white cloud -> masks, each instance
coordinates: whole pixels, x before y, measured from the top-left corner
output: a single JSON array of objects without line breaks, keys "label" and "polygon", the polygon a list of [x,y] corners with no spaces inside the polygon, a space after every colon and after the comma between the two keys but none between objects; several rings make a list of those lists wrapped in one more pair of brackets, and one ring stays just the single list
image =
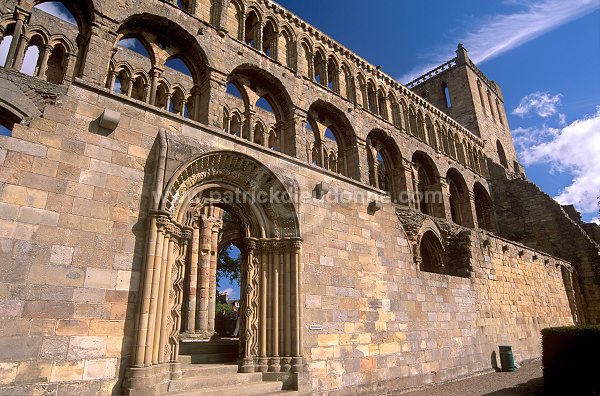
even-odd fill
[{"label": "white cloud", "polygon": [[119,41],[118,44],[120,46],[127,49],[134,50],[137,48],[137,39],[135,38],[126,38]]},{"label": "white cloud", "polygon": [[512,114],[522,117],[533,113],[543,118],[547,118],[558,113],[557,107],[560,103],[562,95],[559,94],[552,96],[547,92],[534,92],[522,98],[518,107],[513,110]]},{"label": "white cloud", "polygon": [[225,289],[220,291],[219,293],[222,294],[227,294],[230,298],[233,294],[233,289],[231,288],[227,288]]},{"label": "white cloud", "polygon": [[35,8],[39,9],[60,19],[70,24],[77,25],[77,22],[73,16],[66,8],[63,4],[56,2],[46,2],[36,6]]},{"label": "white cloud", "polygon": [[511,14],[496,15],[486,18],[472,30],[456,38],[452,45],[445,44],[432,53],[437,55],[429,63],[415,68],[400,78],[400,82],[408,82],[455,56],[452,50],[456,42],[462,42],[469,51],[470,58],[476,63],[480,63],[504,53],[532,40],[555,28],[600,8],[600,2],[596,0],[543,0],[537,1],[527,0],[512,3],[525,6],[524,10]]},{"label": "white cloud", "polygon": [[593,223],[600,225],[600,216],[598,217],[593,218],[590,222]]},{"label": "white cloud", "polygon": [[530,128],[526,129],[520,128],[515,130],[515,140],[519,146],[522,159],[525,165],[541,164],[549,164],[555,172],[569,172],[573,177],[571,184],[565,188],[555,198],[560,204],[572,204],[580,211],[585,214],[598,214],[598,197],[600,193],[600,144],[600,105],[595,114],[576,121],[565,127],[560,129],[544,127],[538,129]]}]

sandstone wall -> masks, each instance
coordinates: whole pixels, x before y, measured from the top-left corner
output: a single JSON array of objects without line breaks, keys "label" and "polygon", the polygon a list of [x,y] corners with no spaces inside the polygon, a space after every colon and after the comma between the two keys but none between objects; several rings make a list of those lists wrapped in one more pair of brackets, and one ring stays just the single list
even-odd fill
[{"label": "sandstone wall", "polygon": [[[331,183],[332,191],[322,200],[311,198],[299,203],[300,228],[304,238],[304,262],[305,352],[312,374],[312,390],[343,392],[343,385],[367,390],[399,388],[448,379],[490,368],[490,354],[500,344],[512,344],[519,360],[539,356],[539,328],[572,322],[559,270],[552,265],[544,266],[542,258],[533,261],[530,249],[520,258],[513,243],[473,232],[470,249],[473,277],[461,278],[418,271],[414,262],[411,246],[385,194],[357,182],[313,167],[292,158],[160,112],[149,107],[133,107],[129,100],[83,85],[71,85],[62,105],[47,105],[42,118],[35,118],[29,126],[16,125],[12,137],[1,137],[0,157],[2,238],[1,262],[2,282],[0,287],[2,327],[0,342],[3,393],[33,393],[45,389],[67,394],[120,392],[119,381],[130,357],[134,323],[149,182],[153,179],[153,147],[159,126],[185,138],[187,150],[173,146],[173,157],[182,163],[199,153],[220,149],[236,150],[252,155],[281,176],[294,177],[302,192],[310,192],[321,180]],[[99,128],[96,121],[106,107],[123,113],[117,129],[111,133]],[[367,214],[367,202],[374,199],[383,202],[383,209],[374,215]],[[333,196],[364,197],[362,201],[339,204]],[[322,331],[309,330],[315,324],[324,326]],[[509,246],[509,252],[502,252],[501,244]],[[485,238],[492,242],[483,249]]]}]

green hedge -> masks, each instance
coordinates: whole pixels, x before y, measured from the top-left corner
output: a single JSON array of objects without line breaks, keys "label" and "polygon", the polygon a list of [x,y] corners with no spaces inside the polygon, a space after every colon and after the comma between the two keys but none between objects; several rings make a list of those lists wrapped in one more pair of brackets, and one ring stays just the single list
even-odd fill
[{"label": "green hedge", "polygon": [[574,326],[572,327],[563,327],[547,328],[542,330],[543,364],[543,370],[545,389],[545,394],[552,395],[600,395],[600,326]]}]

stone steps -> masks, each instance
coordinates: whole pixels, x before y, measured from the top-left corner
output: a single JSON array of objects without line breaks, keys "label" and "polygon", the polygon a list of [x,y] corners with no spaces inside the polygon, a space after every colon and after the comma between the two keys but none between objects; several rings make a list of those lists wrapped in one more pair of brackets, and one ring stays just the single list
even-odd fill
[{"label": "stone steps", "polygon": [[238,356],[237,352],[225,354],[221,353],[215,353],[205,354],[207,353],[188,355],[179,355],[179,361],[184,364],[205,364],[226,363],[235,362]]},{"label": "stone steps", "polygon": [[290,395],[298,395],[297,391],[282,391],[283,382],[275,381],[263,381],[263,377],[262,373],[237,373],[238,366],[233,364],[208,364],[204,365],[188,364],[182,364],[183,375],[181,379],[173,380],[169,383],[167,396],[180,396],[232,394],[242,396],[260,395],[264,396],[285,394]]}]

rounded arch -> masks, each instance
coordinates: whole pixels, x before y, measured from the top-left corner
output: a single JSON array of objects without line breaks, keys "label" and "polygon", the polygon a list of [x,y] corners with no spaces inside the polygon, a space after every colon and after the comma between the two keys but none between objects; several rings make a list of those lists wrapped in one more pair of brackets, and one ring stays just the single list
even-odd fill
[{"label": "rounded arch", "polygon": [[497,232],[495,212],[493,201],[484,186],[480,182],[475,182],[473,188],[475,209],[476,213],[478,227],[485,230],[493,232]]},{"label": "rounded arch", "polygon": [[242,153],[230,151],[217,151],[202,155],[181,166],[173,175],[165,188],[159,209],[169,213],[177,223],[181,224],[185,223],[186,210],[191,201],[198,198],[207,198],[206,193],[212,191],[244,192],[248,193],[269,192],[275,194],[269,198],[280,197],[280,199],[268,199],[266,204],[255,200],[245,208],[239,207],[238,212],[243,214],[247,221],[247,237],[264,238],[300,237],[300,228],[295,206],[292,197],[297,193],[296,186],[291,183],[284,184],[272,171],[254,158]]},{"label": "rounded arch", "polygon": [[370,132],[367,137],[367,143],[369,167],[369,175],[371,185],[382,190],[389,192],[393,202],[404,204],[408,203],[403,194],[407,190],[406,185],[406,181],[403,170],[403,158],[400,150],[395,140],[382,130],[376,129]]},{"label": "rounded arch", "polygon": [[335,150],[337,157],[337,164],[336,169],[337,173],[360,180],[358,164],[358,154],[356,146],[356,135],[350,122],[342,110],[329,103],[319,99],[312,104],[308,110],[309,124],[311,125],[314,142],[313,144],[314,152],[318,152],[321,157],[317,157],[317,165],[329,168],[329,160],[326,164],[323,152],[325,148],[332,149],[326,146],[329,142],[325,139],[327,129],[334,135]]},{"label": "rounded arch", "polygon": [[416,151],[411,158],[414,165],[414,171],[413,175],[414,189],[416,196],[417,207],[422,213],[433,216],[443,218],[445,217],[444,201],[441,188],[439,172],[435,163],[427,154],[421,151]]},{"label": "rounded arch", "polygon": [[444,264],[443,259],[444,247],[439,229],[434,225],[424,224],[419,232],[417,248],[417,260],[420,270],[425,272],[444,273]]},{"label": "rounded arch", "polygon": [[293,103],[289,94],[281,82],[275,77],[266,71],[258,67],[248,64],[243,64],[236,67],[229,75],[227,81],[235,84],[240,91],[245,93],[247,97],[244,101],[245,111],[248,123],[245,126],[245,137],[254,142],[251,131],[253,126],[250,114],[250,107],[255,105],[260,98],[264,98],[273,110],[274,118],[273,123],[276,128],[276,133],[279,138],[279,148],[281,152],[291,155],[296,155],[296,147],[295,142],[296,136],[294,123],[286,122],[292,119]]},{"label": "rounded arch", "polygon": [[446,175],[446,182],[448,186],[450,210],[451,218],[454,223],[467,227],[474,227],[473,216],[471,209],[469,190],[464,178],[458,170],[454,168],[450,168]]},{"label": "rounded arch", "polygon": [[101,0],[61,1],[63,0],[34,0],[32,6],[34,8],[44,3],[53,2],[61,3],[74,17],[80,34],[85,35],[95,21],[95,17],[96,13],[102,14]]}]

